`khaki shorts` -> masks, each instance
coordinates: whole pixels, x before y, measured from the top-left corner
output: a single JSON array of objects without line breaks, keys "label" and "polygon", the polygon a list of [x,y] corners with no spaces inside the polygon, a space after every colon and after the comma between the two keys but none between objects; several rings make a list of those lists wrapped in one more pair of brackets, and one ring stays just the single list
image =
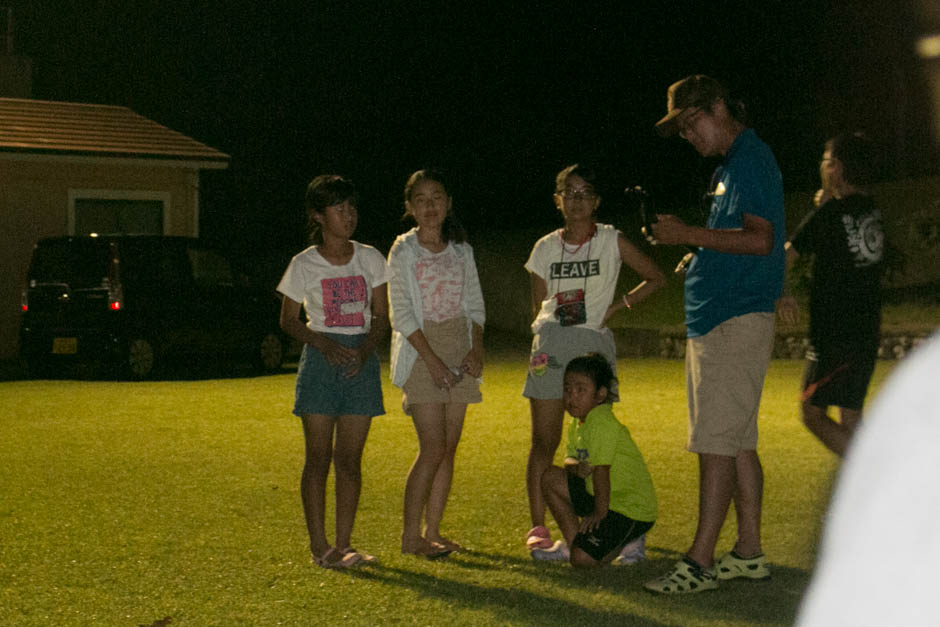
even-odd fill
[{"label": "khaki shorts", "polygon": [[[407,380],[403,386],[403,411],[410,416],[409,406],[415,404],[460,403],[478,403],[482,401],[480,390],[480,380],[465,374],[457,385],[447,390],[440,389],[435,384],[423,359],[419,355]],[[467,320],[464,316],[439,322],[425,321],[422,331],[435,354],[450,368],[459,368],[470,349],[470,344]]]},{"label": "khaki shorts", "polygon": [[703,336],[688,338],[686,356],[687,387],[690,425],[687,449],[692,452],[732,456],[743,450],[756,450],[758,434],[757,419],[764,377],[771,357],[774,339],[774,315],[770,313],[751,313],[727,320]]}]

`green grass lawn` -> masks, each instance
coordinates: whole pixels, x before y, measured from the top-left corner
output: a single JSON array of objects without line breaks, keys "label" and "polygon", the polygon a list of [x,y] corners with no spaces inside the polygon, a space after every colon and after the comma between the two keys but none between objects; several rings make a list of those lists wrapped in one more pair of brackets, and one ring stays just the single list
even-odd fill
[{"label": "green grass lawn", "polygon": [[[350,572],[325,571],[311,565],[298,492],[303,452],[300,425],[290,413],[295,376],[141,383],[69,381],[21,381],[0,384],[0,625],[150,625],[169,616],[174,625],[458,624],[661,625],[791,624],[809,577],[836,461],[800,426],[796,399],[802,362],[776,361],[768,374],[761,418],[761,453],[766,475],[764,547],[774,569],[768,582],[726,581],[718,591],[680,598],[656,597],[644,591],[641,583],[663,572],[690,543],[696,518],[697,470],[695,457],[684,451],[686,428],[683,364],[679,361],[627,360],[620,362],[622,402],[614,408],[645,453],[659,494],[660,518],[648,537],[648,562],[583,574],[563,564],[531,562],[521,541],[529,526],[524,484],[528,439],[527,402],[520,396],[525,358],[493,358],[485,371],[484,403],[469,410],[444,532],[471,549],[436,563],[398,553],[404,480],[417,448],[413,428],[401,411],[399,392],[387,384],[385,402],[390,414],[376,419],[363,458],[364,487],[354,537],[355,545],[379,556],[380,564]],[[733,525],[726,526],[718,547],[723,552],[733,543]],[[892,364],[879,363],[872,389],[880,384]]]}]

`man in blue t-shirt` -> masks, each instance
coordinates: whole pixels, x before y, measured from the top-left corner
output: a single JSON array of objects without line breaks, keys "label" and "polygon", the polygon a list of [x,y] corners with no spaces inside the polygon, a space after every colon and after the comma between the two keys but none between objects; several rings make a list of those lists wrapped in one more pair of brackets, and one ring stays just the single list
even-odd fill
[{"label": "man in blue t-shirt", "polygon": [[[781,175],[771,150],[745,125],[743,105],[730,99],[726,88],[710,77],[695,74],[673,84],[668,91],[668,114],[655,125],[663,136],[680,134],[704,157],[723,157],[708,191],[712,201],[706,227],[688,225],[675,215],[658,215],[649,235],[655,243],[688,246],[695,250],[685,281],[685,302],[687,334],[686,365],[690,415],[689,450],[699,455],[700,471],[699,521],[691,548],[669,573],[646,584],[648,590],[663,593],[697,592],[718,587],[718,580],[739,577],[762,579],[770,576],[761,548],[760,527],[763,475],[757,452],[757,417],[762,387],[773,347],[775,302],[780,295],[784,276],[785,221]],[[738,535],[734,548],[716,561],[713,552],[732,499],[737,513]]]}]

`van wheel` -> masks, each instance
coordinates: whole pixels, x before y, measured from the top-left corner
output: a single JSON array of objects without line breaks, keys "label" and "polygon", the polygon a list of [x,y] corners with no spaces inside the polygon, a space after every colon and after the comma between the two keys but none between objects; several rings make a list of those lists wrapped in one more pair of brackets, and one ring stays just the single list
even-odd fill
[{"label": "van wheel", "polygon": [[261,371],[266,372],[273,372],[280,368],[283,362],[284,356],[284,343],[280,334],[273,332],[268,332],[263,335],[256,349],[256,362]]},{"label": "van wheel", "polygon": [[153,373],[156,355],[153,343],[148,339],[141,337],[133,337],[128,341],[127,348],[127,353],[124,366],[127,373],[132,379],[142,380],[148,378]]}]

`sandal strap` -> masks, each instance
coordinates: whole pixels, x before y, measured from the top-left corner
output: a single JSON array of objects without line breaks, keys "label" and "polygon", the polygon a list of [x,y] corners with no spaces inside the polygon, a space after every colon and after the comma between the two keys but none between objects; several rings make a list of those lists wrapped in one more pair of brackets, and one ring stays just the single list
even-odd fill
[{"label": "sandal strap", "polygon": [[360,559],[363,563],[373,563],[377,562],[377,558],[374,556],[363,551],[358,550],[350,546],[340,550],[344,555],[353,554],[353,553],[359,555]]},{"label": "sandal strap", "polygon": [[339,551],[334,547],[330,547],[323,555],[319,556],[311,552],[312,557],[314,562],[319,566],[327,569],[336,567],[335,565],[343,558],[337,558],[332,559],[330,558]]},{"label": "sandal strap", "polygon": [[363,561],[363,557],[360,553],[353,551],[348,553],[344,553],[342,558],[339,561],[339,568],[348,568],[356,565]]},{"label": "sandal strap", "polygon": [[649,582],[644,586],[650,591],[669,594],[696,592],[718,588],[718,580],[713,570],[702,567],[687,557],[678,561],[671,571],[655,580]]}]

